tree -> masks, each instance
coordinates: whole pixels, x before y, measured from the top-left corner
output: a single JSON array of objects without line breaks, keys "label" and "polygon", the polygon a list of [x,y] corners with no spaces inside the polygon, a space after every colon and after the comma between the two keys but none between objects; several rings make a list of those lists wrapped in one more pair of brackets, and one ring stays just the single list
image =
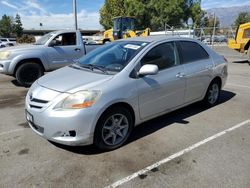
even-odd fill
[{"label": "tree", "polygon": [[206,12],[202,10],[199,2],[194,2],[196,3],[191,4],[188,9],[187,11],[188,11],[187,15],[189,15],[193,20],[193,26],[197,28],[201,27],[201,23],[203,16],[204,18],[205,13]]},{"label": "tree", "polygon": [[169,1],[163,0],[151,0],[149,4],[150,7],[152,7],[151,14],[151,26],[152,30],[158,30],[159,27],[161,30],[164,29],[164,24],[168,24],[168,25],[177,27],[182,26],[182,21],[184,17],[186,7],[185,0],[167,0]]},{"label": "tree", "polygon": [[0,35],[3,37],[10,37],[13,33],[14,24],[13,23],[13,19],[11,17],[4,14],[2,17],[2,19],[0,21]]},{"label": "tree", "polygon": [[183,22],[187,22],[188,18],[192,17],[196,26],[200,25],[200,21],[204,13],[201,9],[200,4],[200,0],[116,0],[106,0],[103,6],[100,10],[100,22],[104,27],[105,29],[112,28],[113,25],[112,18],[118,16],[132,16],[136,18],[137,22],[137,29],[144,29],[149,27],[153,30],[164,29],[164,25],[166,24],[177,27],[183,26]]},{"label": "tree", "polygon": [[250,22],[250,14],[246,12],[243,12],[239,13],[239,14],[237,18],[236,17],[235,23],[234,23],[237,28],[240,24],[243,24],[249,22]]},{"label": "tree", "polygon": [[100,21],[101,25],[103,25],[105,29],[109,29],[112,28],[113,24],[113,18],[119,16],[124,16],[126,15],[125,10],[124,4],[124,0],[105,0],[105,2],[103,6],[100,10]]},{"label": "tree", "polygon": [[8,38],[11,37],[21,37],[23,33],[23,30],[21,21],[21,17],[17,14],[14,20],[12,17],[5,15],[3,15],[1,20],[0,21],[0,36]]},{"label": "tree", "polygon": [[16,14],[15,21],[15,35],[16,33],[17,37],[21,37],[23,33],[23,29],[21,21],[21,18],[19,14]]},{"label": "tree", "polygon": [[126,11],[126,15],[128,16],[132,16],[136,18],[137,22],[136,25],[138,30],[139,29],[144,29],[148,27],[150,27],[151,23],[151,16],[150,11],[151,9],[149,5],[150,0],[125,0],[124,4]]}]

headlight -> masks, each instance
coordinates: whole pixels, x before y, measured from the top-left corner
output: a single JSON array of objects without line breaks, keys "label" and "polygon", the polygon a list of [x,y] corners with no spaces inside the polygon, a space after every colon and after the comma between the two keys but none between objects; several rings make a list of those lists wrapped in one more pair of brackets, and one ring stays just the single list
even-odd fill
[{"label": "headlight", "polygon": [[7,51],[3,51],[1,52],[0,53],[0,60],[3,60],[8,59],[9,55],[10,57],[11,52]]},{"label": "headlight", "polygon": [[101,92],[97,90],[92,90],[94,91],[80,91],[71,95],[67,97],[56,105],[54,108],[55,109],[81,109],[90,107],[96,102],[99,97],[101,93]]}]

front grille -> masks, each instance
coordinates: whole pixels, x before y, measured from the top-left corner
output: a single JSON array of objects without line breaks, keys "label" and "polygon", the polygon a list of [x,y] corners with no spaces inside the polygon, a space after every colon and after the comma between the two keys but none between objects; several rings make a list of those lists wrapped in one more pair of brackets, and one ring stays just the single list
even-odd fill
[{"label": "front grille", "polygon": [[44,100],[35,98],[31,98],[29,101],[29,104],[30,108],[38,109],[42,109],[49,101]]},{"label": "front grille", "polygon": [[49,102],[44,100],[33,98],[29,101],[40,103],[47,103]]},{"label": "front grille", "polygon": [[43,107],[41,106],[31,105],[30,103],[30,107],[33,108],[41,109]]}]

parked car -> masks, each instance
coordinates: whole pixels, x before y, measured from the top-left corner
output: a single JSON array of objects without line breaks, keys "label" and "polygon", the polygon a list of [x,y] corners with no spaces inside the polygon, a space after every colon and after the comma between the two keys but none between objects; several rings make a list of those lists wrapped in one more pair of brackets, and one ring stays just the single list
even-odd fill
[{"label": "parked car", "polygon": [[4,48],[5,46],[6,45],[2,44],[1,40],[0,43],[0,48]]},{"label": "parked car", "polygon": [[1,44],[3,47],[14,46],[16,45],[16,39],[14,38],[0,38]]},{"label": "parked car", "polygon": [[14,76],[17,80],[19,84],[27,87],[31,85],[34,81],[43,75],[45,71],[49,71],[54,70],[73,63],[76,60],[83,56],[90,51],[98,47],[98,45],[92,46],[88,46],[83,43],[82,38],[80,31],[68,30],[61,31],[57,31],[49,33],[40,38],[35,44],[31,45],[25,45],[6,48],[0,49],[0,73]]},{"label": "parked car", "polygon": [[126,39],[110,43],[91,52],[79,60],[79,62],[47,74],[36,81],[28,91],[25,104],[27,121],[34,132],[48,140],[67,145],[85,145],[94,143],[99,148],[103,150],[110,150],[118,148],[126,142],[134,126],[153,118],[201,100],[208,106],[213,106],[218,102],[221,88],[224,86],[227,76],[227,61],[207,46],[197,40],[184,38],[169,38],[165,36],[152,36]]}]

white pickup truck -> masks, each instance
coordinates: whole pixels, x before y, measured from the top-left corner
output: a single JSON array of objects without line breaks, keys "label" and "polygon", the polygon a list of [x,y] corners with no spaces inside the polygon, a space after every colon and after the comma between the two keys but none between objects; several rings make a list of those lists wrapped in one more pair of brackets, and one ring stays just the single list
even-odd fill
[{"label": "white pickup truck", "polygon": [[90,51],[98,47],[98,45],[87,45],[83,42],[81,33],[77,30],[62,30],[49,33],[40,38],[35,44],[31,45],[23,45],[11,47],[1,48],[0,51],[0,73],[8,75],[14,76],[19,84],[26,87],[30,86],[34,81],[43,75],[45,71],[49,71],[54,70],[73,63],[76,60],[83,56]]}]

